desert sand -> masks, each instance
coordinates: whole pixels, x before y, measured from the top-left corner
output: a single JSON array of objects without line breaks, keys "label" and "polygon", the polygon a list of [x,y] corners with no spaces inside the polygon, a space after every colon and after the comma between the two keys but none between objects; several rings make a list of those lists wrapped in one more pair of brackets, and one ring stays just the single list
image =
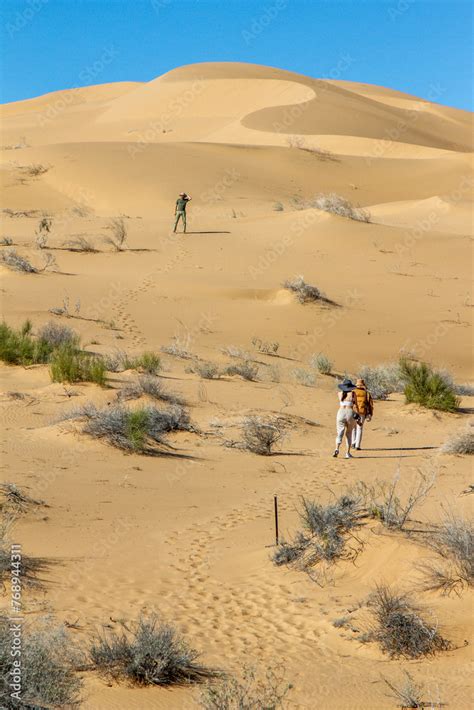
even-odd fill
[{"label": "desert sand", "polygon": [[[176,624],[207,663],[235,673],[248,661],[260,668],[280,662],[294,688],[289,697],[294,708],[395,708],[381,677],[397,679],[405,668],[451,708],[468,709],[473,701],[471,672],[472,596],[416,592],[417,599],[432,610],[454,649],[420,661],[389,660],[374,644],[359,644],[350,630],[332,626],[383,580],[405,591],[416,589],[416,562],[427,556],[426,547],[374,524],[364,529],[364,550],[355,561],[335,564],[330,582],[320,587],[299,571],[273,566],[273,495],[279,495],[281,533],[288,539],[297,529],[300,496],[325,500],[357,481],[391,480],[398,470],[407,490],[419,471],[436,472],[436,485],[416,514],[420,521],[439,521],[446,504],[470,516],[473,496],[462,495],[473,474],[469,458],[442,454],[438,448],[469,419],[474,399],[464,396],[459,414],[438,413],[405,403],[401,393],[375,404],[375,417],[365,431],[364,449],[351,460],[332,459],[337,403],[335,377],[317,375],[314,388],[297,383],[292,373],[320,351],[331,357],[334,373],[355,375],[359,367],[397,360],[403,350],[451,372],[457,383],[472,380],[472,115],[389,89],[350,82],[317,80],[264,66],[220,63],[184,66],[145,84],[127,82],[67,90],[1,107],[1,149],[2,206],[1,237],[11,237],[18,252],[40,266],[45,252],[54,255],[57,267],[38,274],[20,274],[1,266],[3,318],[15,327],[29,317],[35,329],[51,319],[75,328],[88,352],[137,354],[174,343],[207,361],[230,363],[222,348],[233,345],[249,352],[260,368],[256,383],[233,377],[205,381],[189,370],[189,361],[162,353],[164,383],[183,397],[201,433],[176,433],[171,442],[186,458],[130,456],[57,421],[63,413],[86,402],[111,403],[133,372],[109,373],[107,389],[91,384],[51,384],[47,366],[1,366],[2,476],[50,506],[21,518],[14,532],[26,552],[53,560],[42,594],[27,593],[27,614],[53,613],[60,622],[78,623],[71,632],[79,641],[111,619],[129,619],[151,609]],[[85,673],[84,709],[198,708],[199,688],[141,689],[109,683],[94,673]],[[239,421],[248,413],[282,413],[291,420],[290,433],[274,456],[265,457],[221,445],[224,439],[236,438]],[[306,206],[316,193],[338,193],[372,213],[371,224],[354,221]],[[301,305],[281,284],[300,273],[339,306]],[[116,253],[105,241],[109,219],[122,215],[127,228],[127,249]],[[190,194],[187,235],[172,235],[174,203],[181,190]],[[42,214],[53,219],[46,250],[35,247],[35,231]],[[63,242],[83,236],[99,251],[76,253],[62,249]],[[279,343],[277,357],[259,352],[252,339]],[[50,313],[67,299],[70,317]],[[30,165],[46,166],[38,176],[27,173]]]}]

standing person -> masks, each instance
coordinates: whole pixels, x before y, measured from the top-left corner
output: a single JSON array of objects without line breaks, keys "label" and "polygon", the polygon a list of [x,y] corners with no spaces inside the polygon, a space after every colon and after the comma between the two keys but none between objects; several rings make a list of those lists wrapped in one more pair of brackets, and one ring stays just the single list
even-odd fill
[{"label": "standing person", "polygon": [[369,391],[368,391],[364,380],[360,378],[356,382],[356,387],[354,391],[354,395],[357,401],[357,408],[360,415],[360,421],[357,422],[353,432],[352,442],[354,449],[361,450],[361,445],[364,421],[370,421],[373,415],[373,399]]},{"label": "standing person", "polygon": [[340,391],[338,394],[340,404],[336,419],[336,428],[337,432],[336,441],[336,448],[332,456],[336,458],[339,454],[339,449],[345,434],[347,449],[345,456],[347,459],[352,458],[351,449],[353,432],[358,414],[357,405],[357,401],[354,394],[355,386],[350,379],[346,378],[343,382],[338,385]]},{"label": "standing person", "polygon": [[174,228],[173,232],[176,233],[179,220],[181,218],[183,222],[183,233],[186,233],[186,208],[187,204],[192,198],[184,192],[181,192],[176,202],[175,209],[175,221]]}]

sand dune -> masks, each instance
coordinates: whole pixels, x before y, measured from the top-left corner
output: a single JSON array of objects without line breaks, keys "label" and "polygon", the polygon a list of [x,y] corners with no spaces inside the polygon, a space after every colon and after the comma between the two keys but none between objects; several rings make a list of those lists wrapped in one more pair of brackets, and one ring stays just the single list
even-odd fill
[{"label": "sand dune", "polygon": [[[468,457],[441,455],[439,446],[466,423],[474,403],[467,395],[458,414],[445,414],[405,404],[401,392],[379,402],[362,449],[351,462],[333,458],[336,378],[311,371],[310,356],[324,351],[333,362],[333,374],[356,373],[361,365],[395,361],[403,350],[451,371],[457,383],[472,381],[472,115],[399,92],[359,83],[320,80],[254,64],[212,63],[181,67],[145,84],[130,82],[71,89],[1,107],[2,236],[14,241],[12,247],[40,268],[46,253],[56,258],[56,267],[37,274],[17,273],[1,265],[3,316],[15,327],[31,318],[34,332],[49,319],[75,328],[88,352],[137,354],[173,344],[224,369],[239,360],[231,356],[238,350],[259,369],[255,382],[231,373],[210,381],[193,372],[194,361],[164,353],[160,382],[184,399],[199,432],[176,432],[169,439],[183,459],[129,455],[82,434],[80,425],[58,421],[70,408],[89,402],[113,406],[122,387],[136,381],[135,371],[108,373],[108,386],[52,384],[47,365],[1,366],[0,407],[4,477],[49,503],[47,511],[22,517],[15,530],[26,552],[55,560],[43,594],[26,593],[27,612],[35,615],[51,609],[61,623],[79,621],[73,637],[82,642],[101,624],[155,610],[177,625],[210,664],[238,674],[246,661],[260,668],[281,660],[291,684],[294,708],[385,710],[394,707],[380,676],[399,681],[405,668],[426,684],[430,695],[463,710],[471,707],[470,652],[470,590],[450,597],[419,591],[416,564],[428,555],[421,540],[390,532],[374,521],[362,530],[364,547],[355,564],[346,560],[333,566],[329,583],[319,587],[302,573],[272,566],[273,496],[279,495],[282,533],[288,540],[297,531],[300,496],[324,500],[359,481],[391,480],[399,469],[404,493],[421,471],[438,473],[433,490],[415,515],[420,525],[435,525],[447,504],[468,518],[472,496],[462,495],[472,476]],[[368,621],[360,604],[381,580],[411,591],[429,608],[456,649],[421,661],[389,660],[375,644],[356,641]],[[112,683],[87,671],[83,707],[88,710],[160,708],[174,710],[199,707],[199,688],[147,689]],[[275,456],[266,458],[224,444],[239,438],[242,417],[251,414],[287,417],[288,435]],[[336,193],[371,212],[368,224],[316,209],[316,194]],[[301,274],[334,303],[301,304],[282,283]],[[181,189],[191,193],[187,236],[172,234],[174,204]],[[110,218],[122,216],[127,231],[126,248],[117,252],[110,243]],[[45,248],[37,246],[39,219],[46,214],[52,221]],[[70,241],[87,240],[95,251],[70,251]],[[315,374],[315,386],[301,385],[300,369]],[[350,616],[348,628],[334,626],[335,619]],[[265,353],[264,343],[278,343],[277,353]]]}]

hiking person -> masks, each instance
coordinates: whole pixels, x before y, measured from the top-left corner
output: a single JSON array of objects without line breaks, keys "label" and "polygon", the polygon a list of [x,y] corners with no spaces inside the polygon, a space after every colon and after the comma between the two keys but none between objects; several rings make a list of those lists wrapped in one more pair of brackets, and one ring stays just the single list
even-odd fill
[{"label": "hiking person", "polygon": [[183,233],[186,233],[186,208],[187,204],[192,198],[184,192],[180,192],[175,207],[175,221],[174,228],[173,232],[176,233],[179,220],[181,217],[183,224]]},{"label": "hiking person", "polygon": [[357,401],[357,409],[360,416],[360,421],[356,422],[352,437],[352,444],[354,449],[361,450],[361,445],[364,421],[370,421],[373,415],[373,399],[370,393],[367,389],[365,382],[361,377],[356,382],[356,387],[354,391],[354,395]]},{"label": "hiking person", "polygon": [[357,400],[354,393],[356,387],[350,379],[346,378],[343,382],[338,385],[340,391],[338,394],[340,406],[337,413],[336,422],[336,428],[337,432],[336,441],[336,448],[332,456],[336,458],[339,454],[339,449],[345,434],[347,449],[345,456],[347,459],[352,458],[351,449],[353,433],[359,415],[357,407]]}]

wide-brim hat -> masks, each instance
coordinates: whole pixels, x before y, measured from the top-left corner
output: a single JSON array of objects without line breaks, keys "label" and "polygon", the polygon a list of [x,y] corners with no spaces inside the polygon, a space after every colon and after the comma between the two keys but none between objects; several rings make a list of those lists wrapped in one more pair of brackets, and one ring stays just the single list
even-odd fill
[{"label": "wide-brim hat", "polygon": [[348,392],[353,391],[356,387],[353,382],[349,379],[345,378],[342,383],[338,384],[338,388],[344,392]]}]

